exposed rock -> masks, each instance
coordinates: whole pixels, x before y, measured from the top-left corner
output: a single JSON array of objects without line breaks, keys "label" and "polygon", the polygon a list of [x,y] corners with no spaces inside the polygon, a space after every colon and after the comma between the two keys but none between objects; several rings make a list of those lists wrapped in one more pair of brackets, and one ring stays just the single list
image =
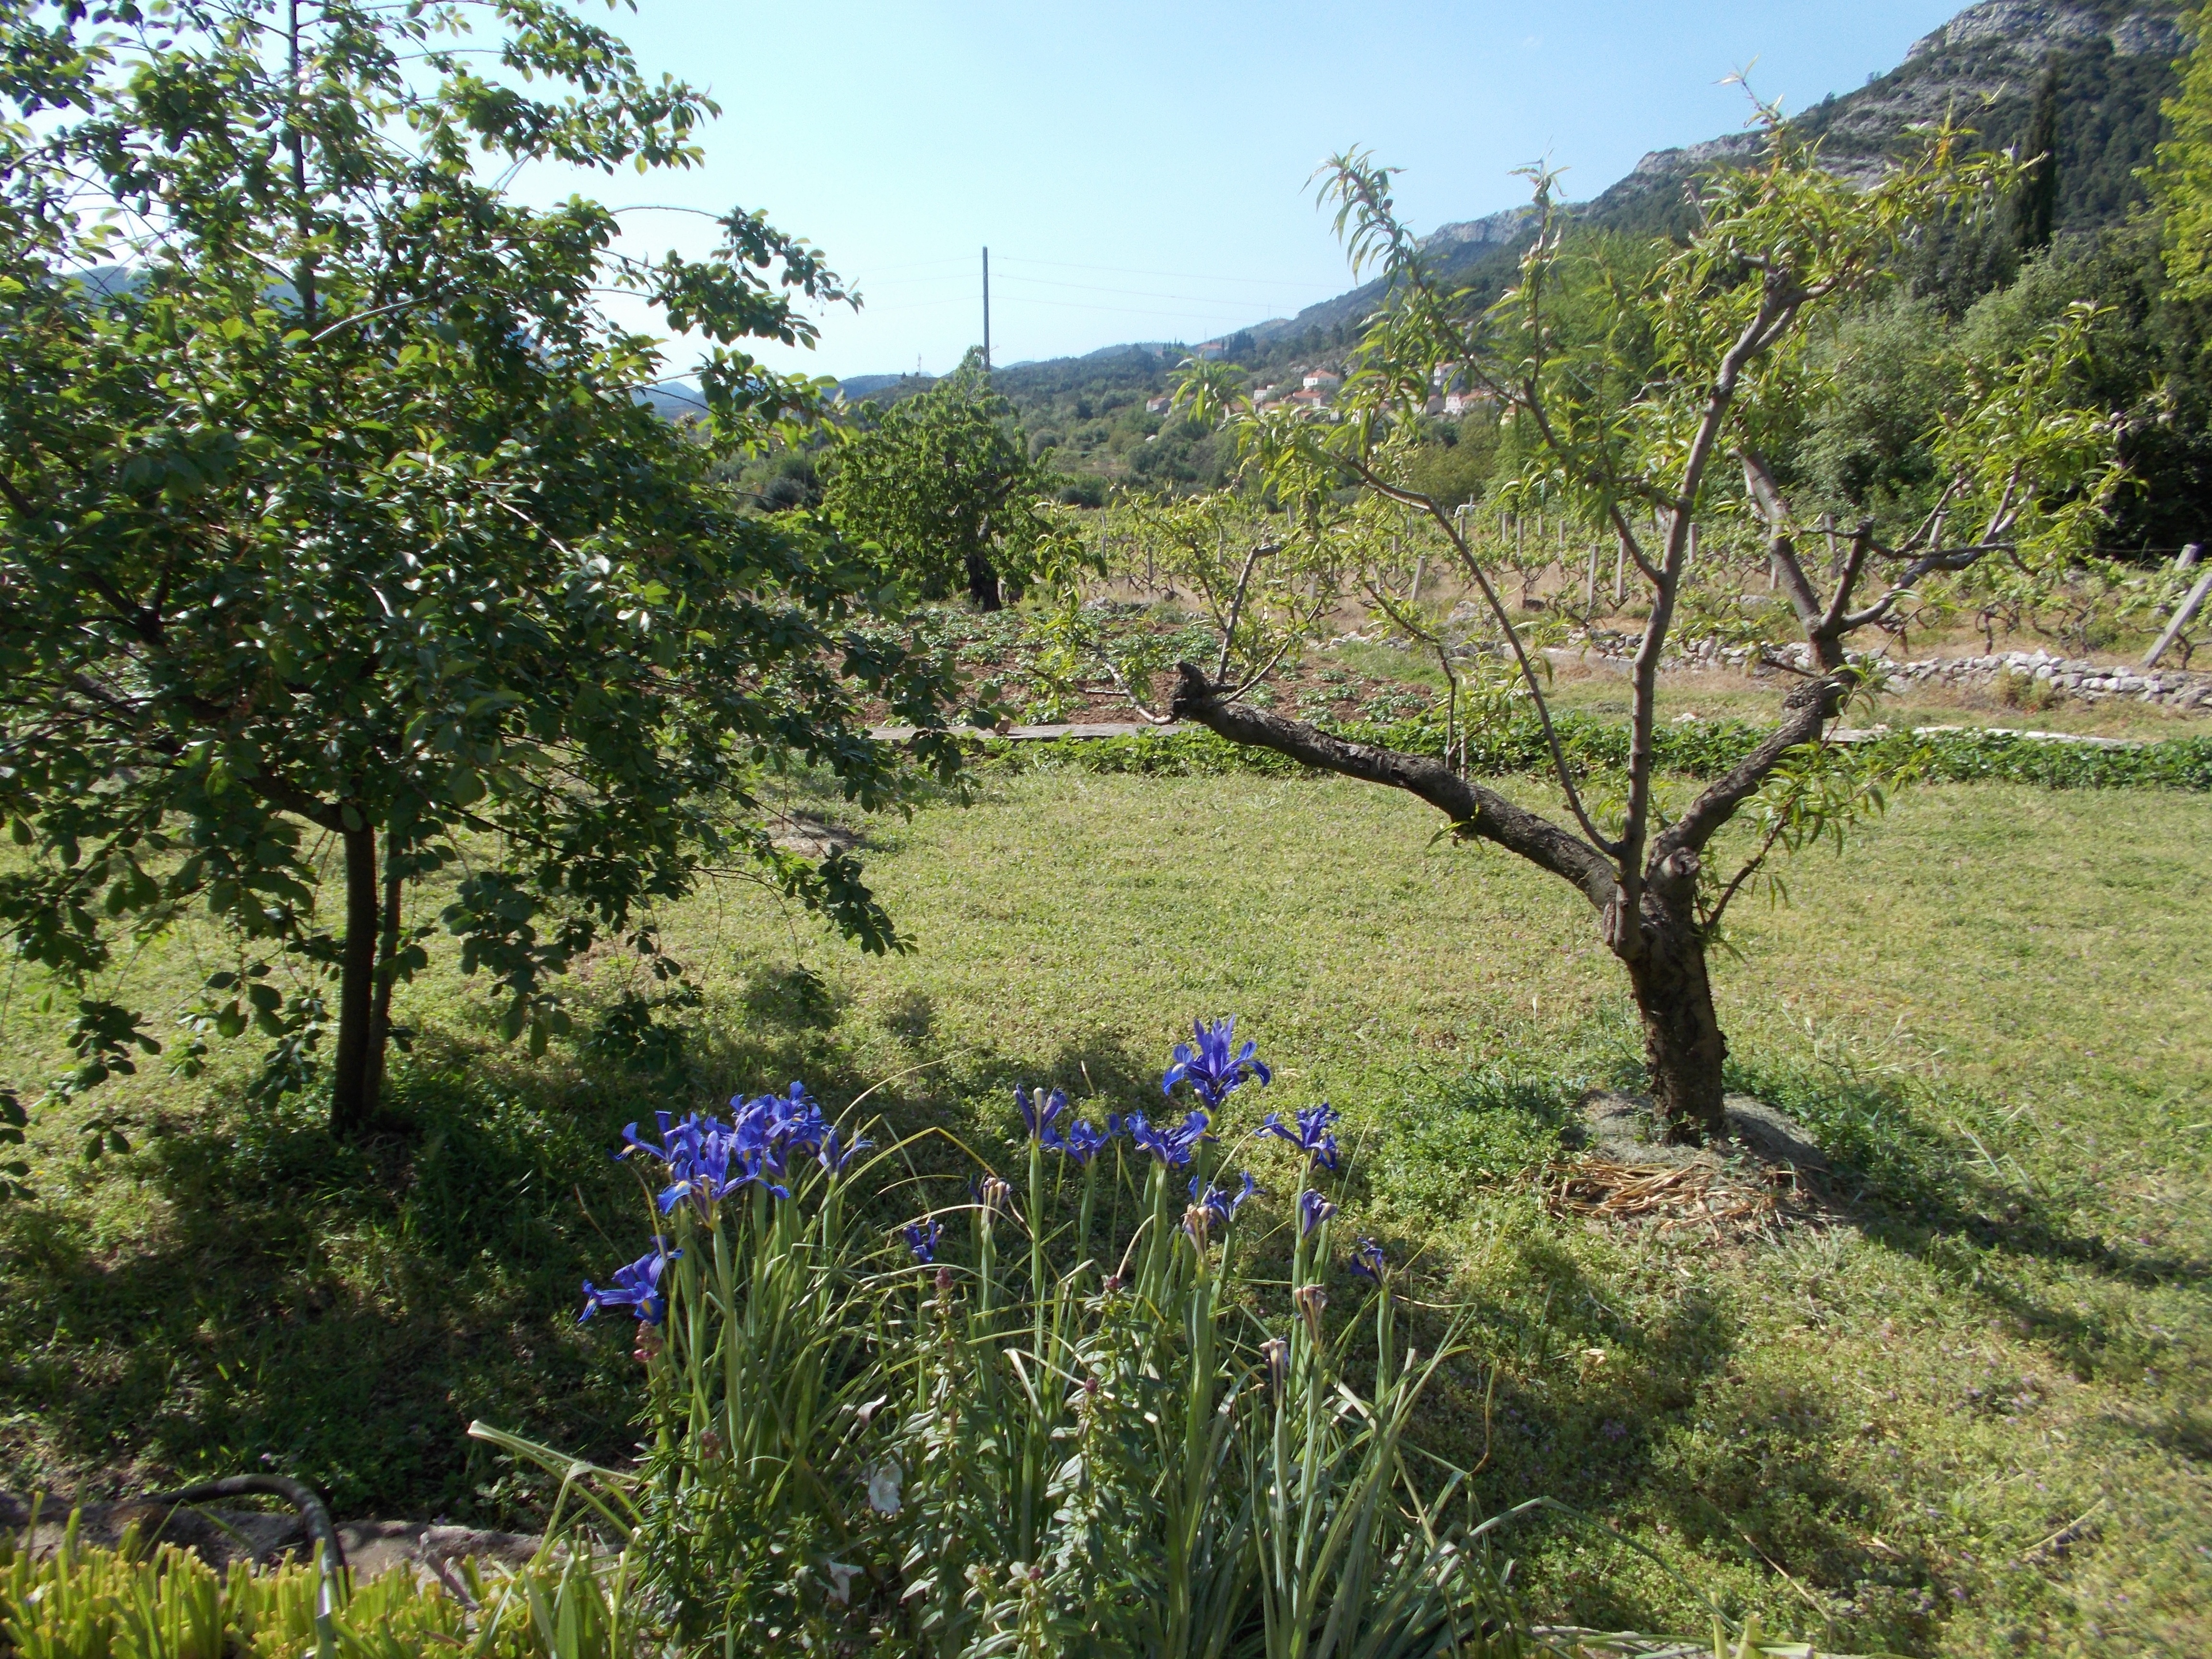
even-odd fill
[{"label": "exposed rock", "polygon": [[[1987,687],[2006,674],[2045,683],[2087,704],[2117,697],[2190,710],[2212,703],[2212,673],[2168,669],[2148,672],[2062,658],[2039,649],[1960,657],[1933,657],[1899,660],[1880,653],[1854,653],[1854,659],[1875,670],[1894,689],[1931,684],[1960,687]],[[1738,669],[1755,674],[1774,672],[1773,664],[1803,671],[1811,668],[1810,653],[1802,642],[1755,648],[1728,645],[1715,637],[1671,643],[1664,661],[1668,669]],[[1573,649],[1547,653],[1562,659],[1581,653],[1623,663],[1632,659],[1640,636],[1603,629],[1570,637]]]}]

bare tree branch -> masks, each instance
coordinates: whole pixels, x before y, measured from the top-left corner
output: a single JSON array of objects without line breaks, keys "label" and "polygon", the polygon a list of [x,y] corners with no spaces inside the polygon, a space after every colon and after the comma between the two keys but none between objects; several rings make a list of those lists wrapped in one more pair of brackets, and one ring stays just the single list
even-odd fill
[{"label": "bare tree branch", "polygon": [[1528,690],[1553,758],[1554,769],[1576,819],[1592,842],[1609,854],[1619,855],[1620,847],[1599,830],[1583,804],[1549,713],[1548,706],[1519,634],[1479,561],[1475,559],[1458,529],[1431,498],[1388,482],[1357,457],[1344,457],[1342,462],[1378,494],[1425,512],[1442,529],[1462,565],[1477,585],[1514,654],[1522,679]]},{"label": "bare tree branch", "polygon": [[1461,777],[1440,762],[1335,738],[1301,721],[1224,700],[1198,668],[1180,663],[1173,713],[1206,726],[1233,742],[1269,749],[1308,766],[1406,790],[1443,811],[1460,833],[1488,840],[1571,883],[1601,912],[1615,896],[1619,882],[1610,858],[1597,848],[1542,817]]},{"label": "bare tree branch", "polygon": [[1680,819],[1660,834],[1653,842],[1652,862],[1656,866],[1678,850],[1699,852],[1744,800],[1755,794],[1787,751],[1818,738],[1850,688],[1848,678],[1832,673],[1795,688],[1785,699],[1784,721],[1743,761],[1706,789]]}]

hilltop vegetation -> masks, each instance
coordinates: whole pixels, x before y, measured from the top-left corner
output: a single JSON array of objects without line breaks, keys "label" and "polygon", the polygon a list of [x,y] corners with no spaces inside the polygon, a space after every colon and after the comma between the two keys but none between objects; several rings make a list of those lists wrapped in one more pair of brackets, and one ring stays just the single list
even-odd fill
[{"label": "hilltop vegetation", "polygon": [[[1827,164],[1865,176],[1895,160],[1911,125],[1953,115],[1975,130],[1971,147],[1991,151],[2051,144],[2056,162],[2040,181],[2051,201],[2039,215],[2025,197],[1969,222],[1930,227],[1899,256],[1902,291],[1948,328],[1987,301],[1983,315],[2047,316],[2075,299],[2105,305],[2094,368],[2097,398],[2124,415],[2131,484],[2115,499],[2103,539],[2107,548],[2168,552],[2212,531],[2212,302],[2177,295],[2164,279],[2157,223],[2143,220],[2146,170],[2166,126],[2160,104],[2176,94],[2187,11],[2177,4],[2126,5],[2106,0],[2025,7],[1998,3],[1972,7],[1919,43],[1897,69],[1796,114],[1795,126],[1819,143]],[[1192,345],[1126,346],[997,370],[993,385],[1015,410],[1031,454],[1065,476],[1063,499],[1092,506],[1110,484],[1153,490],[1218,487],[1231,460],[1217,436],[1153,405]],[[1699,171],[1745,160],[1753,141],[1747,133],[1648,155],[1628,177],[1561,214],[1569,234],[1615,264],[1655,239],[1677,242],[1692,227],[1686,187]],[[1287,319],[1257,324],[1206,344],[1249,372],[1247,385],[1291,384],[1310,369],[1342,370],[1360,322],[1384,293],[1376,280]],[[1525,209],[1437,229],[1425,241],[1442,276],[1492,298],[1511,283],[1532,230]],[[1423,476],[1454,501],[1478,499],[1496,469],[1496,423],[1484,414],[1464,419],[1434,413]],[[1884,325],[1877,307],[1833,343],[1840,355],[1882,330],[1922,359],[1926,332]],[[908,375],[869,386],[870,398],[892,402],[930,383]],[[1860,503],[1843,490],[1822,505],[1844,510]],[[1883,412],[1891,427],[1915,412],[1902,407]],[[1891,362],[1893,379],[1911,380],[1912,367]]]}]

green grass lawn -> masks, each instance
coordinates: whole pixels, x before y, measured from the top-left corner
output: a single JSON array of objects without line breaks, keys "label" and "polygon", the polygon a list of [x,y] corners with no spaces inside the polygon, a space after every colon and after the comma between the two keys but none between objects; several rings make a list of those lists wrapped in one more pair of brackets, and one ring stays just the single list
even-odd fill
[{"label": "green grass lawn", "polygon": [[[1509,1543],[1539,1614],[1610,1627],[1701,1628],[1701,1595],[1838,1646],[1929,1654],[2200,1653],[2212,1649],[2211,1211],[2205,1174],[2212,1127],[2212,802],[2199,795],[1958,786],[1907,793],[1843,860],[1814,855],[1790,872],[1791,907],[1741,906],[1718,986],[1741,1082],[1811,1124],[1842,1170],[1835,1222],[1754,1243],[1604,1231],[1546,1215],[1534,1194],[1582,1087],[1632,1080],[1638,1044],[1620,981],[1578,896],[1498,852],[1436,842],[1436,817],[1413,800],[1342,782],[1055,775],[989,781],[981,804],[867,825],[869,868],[916,951],[860,959],[748,887],[723,890],[667,917],[669,944],[704,990],[665,1040],[583,1016],[580,1039],[537,1060],[495,1040],[483,998],[443,963],[406,998],[419,1036],[396,1082],[409,1129],[360,1149],[331,1147],[310,1104],[246,1109],[242,1052],[187,1085],[154,1063],[112,1088],[137,1147],[87,1167],[59,1120],[36,1131],[38,1198],[0,1211],[0,1479],[96,1488],[272,1464],[327,1484],[348,1513],[526,1514],[533,1489],[460,1437],[476,1414],[605,1455],[623,1449],[630,1364],[618,1332],[571,1324],[576,1280],[631,1254],[643,1219],[605,1152],[629,1118],[805,1075],[833,1105],[873,1085],[896,1124],[946,1123],[987,1152],[1004,1143],[1012,1082],[1054,1080],[1127,1106],[1154,1099],[1164,1048],[1194,1016],[1233,1012],[1279,1069],[1265,1107],[1334,1102],[1358,1146],[1357,1223],[1418,1262],[1425,1295],[1474,1304],[1480,1357],[1458,1368],[1422,1428],[1441,1450],[1474,1461],[1485,1510],[1546,1492],[1608,1520],[1660,1561],[1562,1522],[1523,1528]],[[21,969],[7,983],[0,1073],[27,1085],[58,1069],[60,1018]],[[189,931],[149,946],[122,971],[145,998],[180,1006],[223,947]],[[577,988],[599,1011],[650,988],[610,956]]]}]

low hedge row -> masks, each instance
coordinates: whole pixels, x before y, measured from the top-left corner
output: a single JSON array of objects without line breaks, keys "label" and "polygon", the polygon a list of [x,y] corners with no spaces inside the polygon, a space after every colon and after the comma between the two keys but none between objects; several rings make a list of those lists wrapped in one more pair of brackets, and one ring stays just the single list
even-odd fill
[{"label": "low hedge row", "polygon": [[[1901,762],[1917,757],[1922,775],[1932,781],[2006,781],[2057,788],[2154,787],[2212,791],[2212,737],[2191,736],[2116,749],[2002,733],[1963,732],[1892,734],[1872,741],[1876,754]],[[1309,769],[1273,752],[1236,745],[1206,730],[1179,730],[1119,738],[1024,742],[989,739],[982,746],[987,765],[1014,772],[1065,770],[1151,776],[1295,775]],[[1738,720],[1664,726],[1655,735],[1662,769],[1697,778],[1717,775],[1747,755],[1765,736],[1765,729]],[[1546,770],[1550,760],[1540,725],[1528,719],[1469,738],[1468,770],[1478,775],[1507,775]],[[1569,762],[1580,774],[1623,767],[1627,758],[1629,733],[1626,726],[1569,714],[1556,723]],[[1407,752],[1441,757],[1445,742],[1439,722],[1417,720],[1385,726],[1362,723],[1335,728],[1345,738],[1380,744]]]}]

